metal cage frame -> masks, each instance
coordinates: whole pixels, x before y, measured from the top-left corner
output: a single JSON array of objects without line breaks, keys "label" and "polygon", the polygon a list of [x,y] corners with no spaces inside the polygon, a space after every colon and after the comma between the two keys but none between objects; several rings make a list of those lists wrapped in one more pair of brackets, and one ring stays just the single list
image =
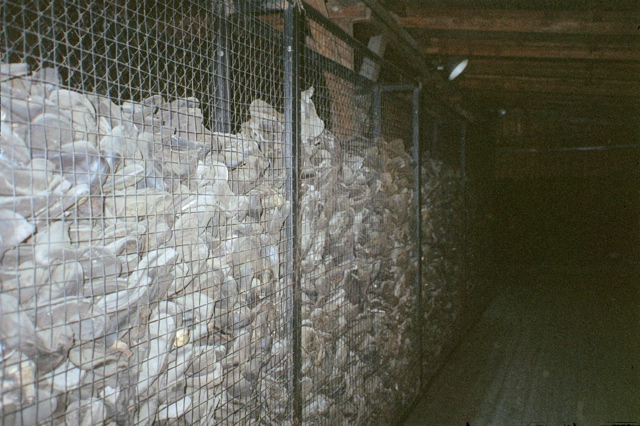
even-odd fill
[{"label": "metal cage frame", "polygon": [[[270,80],[275,86],[268,90],[276,93],[282,113],[265,102],[260,107],[278,116],[282,126],[282,141],[277,143],[282,145],[277,148],[281,150],[281,169],[284,182],[282,192],[275,195],[285,198],[277,201],[284,211],[286,205],[292,210],[283,219],[282,227],[276,231],[281,232],[282,240],[278,243],[271,242],[269,248],[275,250],[277,261],[274,268],[281,268],[275,273],[277,284],[282,286],[281,293],[272,289],[265,289],[266,296],[248,291],[244,294],[236,295],[239,301],[242,295],[246,299],[263,297],[270,303],[280,303],[282,305],[279,320],[282,324],[282,329],[278,329],[279,337],[282,337],[278,362],[282,369],[287,369],[277,380],[274,379],[265,387],[276,396],[273,397],[282,404],[277,410],[272,407],[255,408],[262,403],[255,400],[256,389],[243,389],[237,392],[246,396],[248,393],[252,398],[247,397],[252,404],[242,400],[234,395],[220,400],[214,408],[207,408],[206,416],[196,420],[203,424],[215,421],[226,423],[269,423],[269,422],[282,422],[283,424],[322,424],[329,423],[336,418],[326,398],[310,400],[309,389],[327,389],[335,385],[338,399],[350,392],[344,389],[347,387],[343,382],[333,383],[329,378],[316,379],[314,372],[320,372],[328,376],[326,371],[321,371],[324,368],[332,367],[335,360],[336,365],[339,351],[337,342],[331,344],[331,349],[321,347],[316,355],[316,359],[310,361],[310,356],[303,346],[311,339],[315,342],[337,338],[342,341],[357,340],[361,335],[367,335],[365,341],[360,346],[365,346],[368,352],[365,355],[354,354],[355,349],[348,346],[340,349],[343,363],[351,362],[351,377],[348,378],[361,380],[358,384],[351,384],[351,388],[361,388],[361,393],[354,397],[352,389],[349,398],[360,398],[360,407],[378,403],[380,406],[365,413],[358,413],[358,407],[350,407],[349,416],[340,418],[347,423],[387,423],[398,419],[407,413],[425,384],[423,374],[415,374],[415,371],[402,371],[407,365],[394,365],[389,359],[382,359],[377,346],[386,345],[410,352],[411,360],[408,362],[415,368],[419,368],[422,372],[425,342],[423,340],[425,321],[425,303],[427,298],[424,292],[426,283],[424,281],[426,247],[423,235],[426,231],[423,222],[425,201],[423,192],[423,178],[425,174],[422,167],[426,159],[422,140],[424,137],[421,127],[425,114],[420,110],[423,99],[428,96],[422,89],[420,82],[403,70],[372,52],[363,44],[351,36],[341,28],[305,2],[285,0],[266,2],[260,0],[251,0],[233,3],[228,1],[214,0],[202,8],[208,7],[207,11],[210,22],[199,22],[202,28],[206,28],[206,35],[194,32],[190,37],[199,38],[207,52],[196,52],[208,68],[192,70],[191,73],[183,77],[185,80],[196,75],[206,75],[207,79],[203,82],[201,90],[206,90],[209,104],[204,107],[208,108],[209,122],[207,124],[207,134],[212,139],[230,139],[231,132],[242,123],[238,119],[242,115],[233,109],[239,105],[246,110],[253,99],[234,100],[234,85],[238,83],[233,76],[238,65],[233,63],[234,43],[241,43],[234,39],[234,33],[245,29],[229,18],[238,15],[243,18],[251,19],[251,22],[260,22],[259,30],[264,32],[264,37],[282,42],[276,48],[275,59],[268,58],[282,68],[273,72],[281,81]],[[336,307],[331,309],[339,311],[343,305],[346,307],[341,320],[343,324],[334,325],[331,333],[324,331],[321,333],[307,331],[311,317],[309,298],[318,298],[318,295],[309,295],[309,291],[303,287],[303,282],[309,279],[309,273],[303,265],[302,240],[305,238],[303,198],[311,185],[304,171],[308,161],[305,144],[309,141],[303,139],[307,130],[303,110],[305,104],[305,75],[312,69],[319,73],[332,77],[330,82],[325,81],[325,90],[331,90],[331,84],[335,84],[337,88],[348,87],[349,89],[345,96],[353,98],[357,95],[366,100],[358,106],[363,118],[362,122],[350,117],[341,116],[332,110],[340,101],[327,96],[328,100],[317,100],[319,111],[326,114],[333,119],[332,113],[342,122],[325,127],[338,134],[338,127],[342,126],[353,133],[352,138],[344,135],[332,136],[336,140],[341,140],[344,145],[340,155],[343,153],[351,155],[352,160],[348,161],[359,162],[358,167],[364,164],[371,169],[366,173],[363,172],[360,177],[362,182],[371,179],[371,175],[381,182],[383,179],[391,180],[390,174],[382,176],[383,150],[393,151],[398,164],[384,165],[384,167],[397,167],[407,184],[403,194],[411,199],[406,200],[410,210],[403,212],[410,223],[400,224],[407,225],[408,231],[400,240],[406,242],[406,246],[393,247],[388,252],[375,252],[383,249],[378,247],[366,247],[375,254],[367,253],[359,258],[353,253],[353,258],[341,259],[336,253],[334,272],[338,271],[346,283],[348,278],[355,274],[357,262],[378,261],[378,268],[382,263],[379,258],[400,258],[399,265],[409,265],[409,271],[396,270],[393,273],[397,275],[388,274],[391,276],[387,281],[399,277],[407,281],[404,289],[399,284],[392,288],[375,289],[383,295],[371,303],[371,312],[363,313],[365,302],[353,302],[349,298],[368,297],[369,281],[364,289],[355,286],[357,295],[348,295],[344,288],[338,289],[341,291],[339,301],[336,301],[336,295],[325,300],[327,305],[334,303]],[[215,321],[205,325],[204,320],[200,326],[202,335],[198,338],[208,342],[212,340],[216,342],[202,346],[211,353],[211,358],[204,357],[204,362],[220,363],[220,359],[226,360],[225,367],[238,375],[228,379],[230,388],[242,381],[251,384],[246,376],[250,376],[255,383],[256,377],[259,377],[264,366],[258,363],[252,371],[240,374],[240,366],[227,359],[233,355],[249,349],[241,346],[241,343],[231,344],[228,341],[240,342],[240,338],[231,333],[224,333]],[[310,30],[326,34],[340,46],[336,49],[349,52],[353,66],[351,68],[335,58],[329,57],[304,41]],[[169,120],[176,111],[170,109],[176,107],[163,100],[157,101],[158,95],[178,97],[174,94],[155,93],[154,103],[126,103],[128,100],[118,99],[118,101],[125,101],[126,107],[132,111],[132,118],[139,107],[144,112],[147,107],[147,117],[153,126],[164,126],[166,124],[153,121],[164,112]],[[189,344],[189,332],[181,335],[182,340],[171,340],[167,336],[174,336],[169,332],[165,337],[159,331],[160,325],[147,324],[148,318],[141,316],[140,323],[135,325],[144,331],[139,332],[144,335],[145,332],[150,335],[152,329],[156,334],[153,336],[156,340],[150,339],[147,335],[147,341],[139,345],[142,349],[133,348],[141,354],[152,354],[152,340],[154,344],[163,339],[172,341],[162,343],[171,346],[171,342],[175,341],[174,346],[179,348]],[[385,100],[390,99],[406,110],[399,126],[402,127],[403,135],[406,134],[406,139],[392,146],[388,145],[384,133],[385,120],[388,118],[387,114],[394,116],[394,110],[385,107]],[[173,197],[176,199],[190,197],[190,204],[181,199],[181,209],[172,214],[177,217],[183,211],[188,211],[192,205],[197,204],[200,189],[191,174],[187,180],[173,179],[176,194],[182,197]],[[176,422],[177,417],[171,417],[166,413],[178,409],[175,404],[182,403],[186,407],[186,396],[182,400],[173,401],[173,398],[163,402],[164,404],[161,409],[158,407],[158,400],[151,401],[151,398],[138,402],[135,398],[133,401],[118,402],[130,411],[135,404],[148,404],[144,407],[151,412],[164,410],[166,416],[161,421],[168,424]],[[377,198],[364,200],[364,206],[361,211],[376,217],[378,226],[393,225],[382,222],[394,218],[393,215],[386,216],[388,204],[394,201],[381,199],[382,195],[375,195]],[[170,166],[184,166],[185,161],[192,161],[194,157],[189,157],[186,160],[178,156],[178,160],[173,161],[171,149],[194,149],[187,136],[181,139],[180,130],[188,134],[189,132],[179,128],[173,134],[162,136],[171,141],[167,149],[169,159],[163,158],[161,160],[176,164],[170,164]],[[365,59],[387,71],[394,76],[394,81],[379,81],[371,79],[358,72],[356,63]],[[409,317],[395,319],[398,322],[390,325],[383,322],[392,309],[385,310],[386,297],[398,303],[402,298],[408,307],[403,313]],[[72,403],[77,405],[77,412],[66,413],[67,417],[75,415],[95,416],[108,412],[107,408],[101,407],[97,411],[91,406],[84,411],[85,408],[77,400]],[[139,423],[151,424],[154,420],[152,414],[145,418],[127,419],[125,415],[108,417],[115,423],[131,424],[139,421]],[[184,109],[199,110],[197,104],[199,103],[188,97],[175,99],[183,109],[177,112],[183,113]],[[465,127],[462,129],[460,162],[462,168],[462,185],[466,183],[464,142],[465,143]],[[204,307],[204,311],[214,310],[213,306],[196,305],[196,302],[187,303],[179,307],[185,311],[197,311]],[[240,268],[238,280],[243,279],[253,285],[253,274],[261,271],[248,271]],[[75,29],[80,33],[87,32],[90,38],[104,41],[108,36],[105,34],[94,34],[90,28]],[[20,56],[20,53],[24,53],[25,56],[35,56],[28,59],[41,60],[42,62],[56,62],[50,59],[46,61],[40,52],[11,52]],[[271,354],[273,336],[260,336],[260,344],[269,348],[266,351]],[[236,405],[218,418],[211,412],[219,409],[220,404]],[[326,243],[326,250],[341,249],[338,235],[333,238],[339,242]],[[232,318],[233,308],[228,308],[231,312],[225,311],[228,323],[254,320],[245,318],[242,321]],[[231,166],[223,167],[225,174],[246,164],[240,160]],[[9,312],[18,323],[23,320],[23,312],[17,307],[15,312]],[[320,277],[326,280],[340,282],[341,276],[328,278],[331,266],[326,266],[325,276]],[[99,54],[81,45],[81,54],[107,56],[106,52]],[[335,188],[329,188],[337,194],[341,190],[346,192],[347,184],[341,181]],[[225,242],[231,245],[245,235],[235,233]],[[169,319],[173,315],[169,309],[156,322],[170,322]],[[82,57],[76,70],[73,66],[68,66],[82,78],[85,70],[82,70]],[[59,42],[54,36],[37,34],[34,35],[48,40],[54,45]],[[29,73],[20,71],[13,75],[11,73],[15,71],[9,70],[7,79],[22,77]],[[16,258],[22,255],[16,247],[26,239],[26,237],[10,248]],[[0,48],[11,50],[11,40],[2,40]],[[183,244],[194,244],[197,248],[199,243],[201,247],[209,248],[204,241],[192,241]],[[403,374],[403,380],[411,384],[399,384],[393,374]],[[9,373],[4,372],[4,364],[2,364],[3,375],[0,377],[0,386],[4,380],[9,380]],[[373,332],[363,332],[362,329],[373,330],[375,327],[380,327],[380,334],[373,337]],[[134,354],[123,342],[119,351],[128,354]],[[21,9],[23,13],[36,13],[37,11],[29,9],[32,5],[26,5]],[[87,399],[86,395],[72,397],[81,398],[80,401],[100,399],[93,395]],[[377,394],[376,384],[384,383],[387,388]],[[221,164],[226,166],[221,159],[210,160],[215,163],[212,170]],[[19,415],[19,412],[5,413],[0,409],[0,418],[4,419],[4,415]],[[230,328],[237,331],[236,328],[242,330],[246,325],[231,324]],[[150,361],[139,355],[142,359],[138,359],[138,352],[133,359],[139,363]],[[28,406],[24,401],[24,407],[32,407],[35,396],[31,395]],[[355,222],[355,219],[349,215],[355,216],[355,213],[345,213],[346,219]],[[47,18],[58,24],[57,18],[53,12]],[[220,333],[223,336],[219,340],[212,339],[211,334]],[[271,20],[267,23],[259,21],[260,17],[269,16]],[[103,195],[91,193],[86,197],[98,199]],[[330,352],[331,363],[323,363],[322,356],[328,357]],[[355,99],[350,99],[351,103],[345,107],[349,109],[358,102]],[[151,298],[148,306],[155,307],[158,301]],[[93,96],[92,90],[84,87],[85,82],[82,81],[83,90]],[[127,28],[135,37],[135,28],[133,24]],[[66,398],[64,391],[59,396],[53,397],[54,391],[49,398]],[[468,227],[470,219],[465,214],[464,227]],[[127,45],[124,49],[127,54],[128,49],[134,50],[138,47]],[[145,390],[151,386],[149,383],[137,387]],[[65,417],[65,412],[58,412],[58,420]],[[59,83],[45,81],[48,84],[68,87]],[[111,84],[119,85],[121,83],[100,82],[108,87]],[[118,48],[118,40],[108,40]],[[437,127],[434,127],[433,139],[437,138]],[[163,28],[154,28],[157,34],[161,34]],[[79,220],[77,216],[70,216],[71,222]],[[245,30],[249,33],[257,31],[254,27]],[[23,44],[28,45],[25,35],[21,38]],[[132,88],[123,87],[125,93],[130,93]],[[392,285],[390,283],[373,283],[372,288],[380,284]],[[181,396],[187,395],[181,388],[178,393]],[[121,160],[108,157],[115,164]],[[392,341],[388,334],[394,334],[396,341]],[[0,305],[0,316],[7,314],[6,309],[3,313]],[[260,88],[249,88],[259,94]],[[212,366],[201,366],[202,372]],[[248,44],[242,47],[249,49],[255,47]],[[258,302],[252,299],[247,305],[255,304]],[[20,30],[17,23],[11,30]],[[200,4],[192,6],[199,12]],[[260,52],[267,58],[270,52]],[[264,224],[258,219],[254,222],[258,225]],[[403,395],[393,395],[394,389]],[[67,24],[61,23],[62,30],[65,30]],[[272,167],[276,160],[269,158]],[[173,46],[176,51],[180,51],[180,46]],[[207,314],[206,312],[201,315],[209,315],[213,318],[216,314]],[[137,19],[144,20],[146,17],[136,16]],[[226,346],[217,340],[227,341]],[[133,154],[130,154],[130,161],[135,159]],[[9,391],[21,393],[10,387]],[[335,382],[336,372],[331,373]],[[71,52],[75,46],[67,46]],[[139,396],[131,389],[132,395],[135,394],[137,399]],[[186,189],[197,188],[187,193]],[[117,165],[110,164],[115,171]],[[88,215],[96,214],[92,209]],[[133,75],[140,70],[132,70]],[[47,419],[36,418],[36,420],[43,421]],[[6,109],[3,102],[3,115]],[[198,117],[203,120],[201,111]],[[201,224],[192,225],[195,229]],[[163,180],[161,175],[155,179]],[[200,399],[198,404],[205,405]],[[170,29],[175,32],[179,31],[175,28]],[[226,218],[230,222],[236,219]],[[372,325],[374,319],[379,322]],[[355,248],[348,249],[355,253]],[[305,373],[305,368],[312,372]],[[38,226],[45,221],[41,219]],[[250,336],[247,339],[258,339]],[[44,48],[40,45],[37,46],[38,49]],[[0,261],[4,252],[0,253]],[[161,355],[155,354],[159,360]],[[243,306],[243,309],[248,310],[247,306]],[[110,0],[104,0],[111,5]],[[346,164],[347,160],[340,158]],[[248,191],[254,188],[250,185]],[[102,259],[97,255],[97,261]],[[117,333],[117,325],[115,335],[121,336]],[[344,266],[349,264],[351,269]],[[91,393],[94,389],[89,386]],[[64,2],[64,6],[71,6]],[[118,58],[118,62],[125,59]],[[265,69],[271,65],[264,65]],[[248,98],[251,94],[244,94]],[[232,265],[230,269],[239,265]],[[245,333],[252,333],[251,329]],[[216,380],[223,380],[216,376]],[[371,397],[371,401],[364,397]],[[147,125],[144,121],[141,126]],[[247,73],[254,72],[242,70]],[[405,272],[410,275],[405,277]],[[15,397],[20,400],[20,395]],[[242,176],[239,183],[242,184]],[[230,277],[222,277],[222,280]],[[360,377],[366,373],[366,377]],[[61,372],[66,375],[67,371]],[[179,382],[180,378],[174,379]],[[15,3],[13,6],[19,8]],[[177,295],[181,290],[175,292]],[[106,71],[113,73],[113,70]],[[397,325],[397,329],[392,326]]]}]

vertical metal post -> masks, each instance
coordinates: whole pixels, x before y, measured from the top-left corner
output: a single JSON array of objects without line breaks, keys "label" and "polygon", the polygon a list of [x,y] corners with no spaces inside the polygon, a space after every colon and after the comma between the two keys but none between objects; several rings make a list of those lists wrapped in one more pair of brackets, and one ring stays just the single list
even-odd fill
[{"label": "vertical metal post", "polygon": [[373,111],[373,126],[372,131],[374,139],[381,136],[381,127],[382,129],[381,121],[382,119],[381,114],[382,102],[381,98],[382,94],[382,89],[379,84],[375,84],[374,88]]},{"label": "vertical metal post", "polygon": [[217,21],[214,38],[215,44],[213,61],[215,81],[214,82],[214,93],[213,130],[226,133],[231,132],[230,85],[229,74],[229,24],[227,20],[227,13],[224,1],[218,0],[215,3]]},{"label": "vertical metal post", "polygon": [[460,143],[460,160],[461,174],[463,181],[463,185],[467,186],[466,185],[466,175],[467,177],[466,168],[466,140],[467,122],[463,121],[461,126]]},{"label": "vertical metal post", "polygon": [[422,220],[421,207],[422,203],[421,190],[421,159],[420,136],[420,96],[421,92],[420,87],[413,88],[413,112],[412,119],[413,135],[412,133],[414,168],[414,197],[416,205],[416,223],[417,245],[416,249],[417,263],[416,292],[417,316],[417,328],[418,332],[417,341],[418,346],[417,353],[418,353],[420,374],[418,376],[418,389],[421,390],[422,386],[422,371],[423,349],[423,320],[422,283]]},{"label": "vertical metal post", "polygon": [[467,122],[463,121],[461,125],[460,136],[460,161],[462,185],[463,209],[463,246],[462,250],[463,262],[463,278],[466,288],[469,284],[468,250],[468,235],[469,231],[468,220],[468,208],[467,185],[466,154],[466,144]]},{"label": "vertical metal post", "polygon": [[438,121],[434,121],[433,126],[432,132],[431,147],[431,157],[434,158],[438,158],[438,143],[439,125]]},{"label": "vertical metal post", "polygon": [[287,258],[287,284],[288,298],[290,302],[289,311],[291,315],[289,323],[292,340],[292,368],[290,373],[293,415],[293,424],[300,424],[302,419],[301,370],[301,298],[299,238],[300,220],[299,202],[300,150],[300,133],[301,129],[300,116],[300,43],[301,31],[300,12],[294,1],[287,5],[285,12],[284,45],[284,87],[285,101],[284,105],[285,121],[285,164],[287,176],[286,183],[286,196],[291,205],[291,213],[287,221],[287,238],[289,246]]}]

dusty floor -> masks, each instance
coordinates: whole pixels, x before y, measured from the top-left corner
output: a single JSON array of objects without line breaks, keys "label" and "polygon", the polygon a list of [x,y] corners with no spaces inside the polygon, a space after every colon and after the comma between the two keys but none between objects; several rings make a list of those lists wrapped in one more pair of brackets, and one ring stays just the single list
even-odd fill
[{"label": "dusty floor", "polygon": [[593,425],[619,423],[640,424],[640,276],[629,267],[610,265],[606,267],[555,267],[528,269],[514,275],[463,341],[437,375],[405,425],[528,425]]}]

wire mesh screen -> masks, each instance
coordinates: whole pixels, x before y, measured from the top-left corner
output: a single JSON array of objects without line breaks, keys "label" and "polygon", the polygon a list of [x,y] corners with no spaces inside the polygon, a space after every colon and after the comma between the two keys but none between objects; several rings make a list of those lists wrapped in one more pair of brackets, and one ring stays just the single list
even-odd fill
[{"label": "wire mesh screen", "polygon": [[291,303],[285,257],[291,245],[284,236],[284,224],[291,208],[284,189],[282,113],[272,106],[282,106],[282,35],[255,13],[246,14],[214,2],[4,2],[1,69],[2,109],[1,199],[2,241],[1,346],[2,424],[136,424],[169,423],[200,424],[257,422],[280,424],[290,421],[291,330],[287,318]]},{"label": "wire mesh screen", "polygon": [[[295,116],[300,145],[299,163],[287,127],[285,9],[292,6],[284,2],[150,1],[138,2],[71,0],[30,2],[6,1],[2,4],[0,87],[2,94],[0,153],[0,414],[3,424],[192,424],[391,423],[416,395],[420,383],[412,372],[418,365],[416,278],[413,163],[409,146],[412,136],[410,99],[398,93],[377,97],[376,83],[362,76],[362,48],[309,16],[303,17],[300,68],[293,71],[300,87],[300,116]],[[296,391],[299,395],[302,419],[295,418]],[[300,347],[299,372],[296,368],[296,347]]]},{"label": "wire mesh screen", "polygon": [[418,106],[413,104],[412,90],[385,90],[383,85],[380,102],[381,141],[386,146],[382,152],[382,178],[385,183],[379,197],[384,219],[382,229],[386,230],[389,239],[386,249],[380,253],[383,260],[383,267],[389,271],[383,283],[385,287],[378,296],[384,307],[386,321],[384,333],[386,363],[383,367],[388,374],[394,392],[388,392],[386,401],[389,407],[386,412],[385,423],[392,423],[418,395],[422,384],[418,377],[407,373],[420,370],[420,314],[418,278],[418,247],[420,243],[417,222],[420,218],[416,204],[415,159],[410,156],[415,144],[414,110]]},{"label": "wire mesh screen", "polygon": [[460,170],[462,166],[462,133],[461,128],[462,122],[458,120],[449,120],[445,119],[437,122],[436,127],[436,137],[429,156],[438,160],[445,164],[449,168],[456,170]]},{"label": "wire mesh screen", "polygon": [[466,221],[465,184],[463,176],[463,134],[460,121],[444,121],[437,122],[432,134],[434,140],[431,147],[433,151],[426,154],[421,165],[422,217],[422,313],[423,317],[422,352],[422,374],[425,381],[432,376],[455,342],[462,325],[462,319],[466,315],[467,279],[465,266],[466,242],[465,233]]},{"label": "wire mesh screen", "polygon": [[422,200],[421,206],[422,220],[422,322],[422,374],[425,381],[433,375],[444,357],[450,350],[460,326],[465,306],[466,287],[464,264],[464,232],[465,228],[463,183],[460,171],[452,168],[441,160],[430,158],[426,155],[421,167],[422,178],[421,182]]},{"label": "wire mesh screen", "polygon": [[[324,85],[314,88],[330,95],[329,123],[310,117],[302,121],[301,219],[302,353],[301,389],[303,422],[311,424],[387,424],[397,419],[397,408],[412,402],[420,383],[407,376],[407,366],[417,366],[415,332],[410,336],[409,330],[414,324],[416,304],[413,272],[415,265],[411,246],[413,239],[409,232],[412,222],[413,191],[413,165],[401,139],[388,141],[374,133],[376,109],[375,84],[359,75],[361,65],[355,52],[330,33],[319,22],[308,20],[313,39],[304,54],[302,75],[320,67],[325,77]],[[411,141],[411,118],[408,123],[408,137]],[[310,91],[303,94],[303,103],[307,101]]]},{"label": "wire mesh screen", "polygon": [[405,150],[410,153],[413,135],[413,107],[412,94],[411,90],[399,90],[393,87],[387,87],[383,86],[381,94],[381,124],[380,128],[381,136],[386,140],[392,141],[398,139],[403,141],[406,147]]}]

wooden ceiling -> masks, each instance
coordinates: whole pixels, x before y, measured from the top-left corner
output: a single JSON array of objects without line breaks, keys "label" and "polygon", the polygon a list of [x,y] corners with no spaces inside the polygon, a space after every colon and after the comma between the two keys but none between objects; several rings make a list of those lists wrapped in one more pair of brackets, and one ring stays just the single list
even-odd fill
[{"label": "wooden ceiling", "polygon": [[[388,10],[396,23],[414,39],[419,50],[430,63],[452,56],[461,56],[469,59],[468,68],[453,83],[465,96],[466,104],[477,113],[516,109],[530,115],[538,115],[639,122],[640,115],[640,0],[565,0],[378,0],[379,4]],[[328,4],[335,17],[354,15],[360,9],[360,18],[353,21],[355,35],[364,39],[380,30],[380,22],[370,13],[370,19],[363,19],[362,10],[367,10],[367,5],[354,0],[331,0]],[[387,53],[394,61],[408,57],[402,53],[393,58],[394,48],[388,49]]]}]

